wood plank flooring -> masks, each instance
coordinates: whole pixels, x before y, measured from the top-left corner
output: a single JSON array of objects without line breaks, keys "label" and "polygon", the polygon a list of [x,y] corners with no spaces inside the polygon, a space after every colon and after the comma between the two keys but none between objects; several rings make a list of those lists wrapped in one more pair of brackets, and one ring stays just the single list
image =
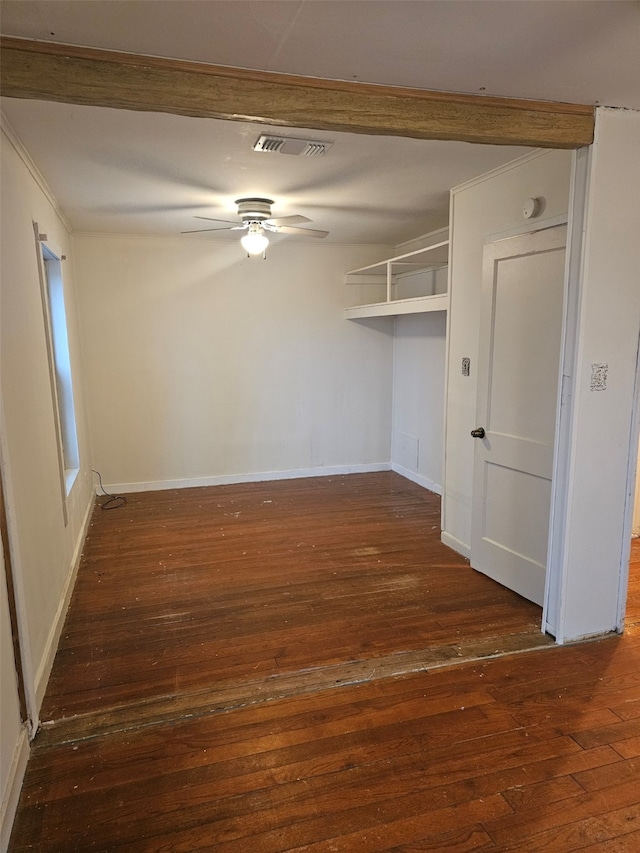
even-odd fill
[{"label": "wood plank flooring", "polygon": [[324,687],[421,669],[454,659],[488,655],[507,648],[525,648],[550,642],[540,633],[541,609],[470,569],[467,561],[440,543],[440,498],[392,472],[129,495],[126,507],[95,514],[41,716],[51,737],[70,739],[152,719],[172,718],[186,709],[225,708]]},{"label": "wood plank flooring", "polygon": [[[496,649],[539,629],[539,610],[475,573],[437,541],[438,499],[392,474],[132,496],[124,512],[101,513],[95,517],[45,707],[54,722],[35,740],[10,851],[115,851],[276,853],[280,851],[412,853],[416,851],[639,851],[640,837],[640,546],[634,543],[626,634],[578,646],[558,647],[444,667],[418,661],[438,650]],[[404,674],[375,676],[376,661],[414,655]],[[157,543],[162,528],[173,543],[171,553]],[[227,548],[204,545],[213,529]],[[255,669],[243,683],[241,656]],[[352,670],[352,684],[334,677]],[[289,684],[278,693],[278,678]]]}]

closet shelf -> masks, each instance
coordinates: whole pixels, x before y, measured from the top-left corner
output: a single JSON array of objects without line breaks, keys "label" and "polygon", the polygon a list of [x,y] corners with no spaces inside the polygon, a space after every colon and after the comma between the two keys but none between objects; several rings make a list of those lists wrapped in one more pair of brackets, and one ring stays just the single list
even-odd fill
[{"label": "closet shelf", "polygon": [[[345,319],[357,319],[369,317],[392,316],[414,313],[422,313],[447,310],[449,301],[448,293],[435,293],[437,282],[437,273],[447,268],[447,260],[449,241],[445,240],[426,247],[347,272],[345,276],[345,285],[386,285],[386,297],[385,301],[346,308],[344,313]],[[430,293],[411,294],[411,290],[430,289]],[[425,275],[429,276],[425,283],[424,279]]]},{"label": "closet shelf", "polygon": [[393,316],[416,313],[423,313],[448,310],[449,298],[448,293],[388,301],[346,308],[344,312],[345,319],[358,319],[370,317]]}]

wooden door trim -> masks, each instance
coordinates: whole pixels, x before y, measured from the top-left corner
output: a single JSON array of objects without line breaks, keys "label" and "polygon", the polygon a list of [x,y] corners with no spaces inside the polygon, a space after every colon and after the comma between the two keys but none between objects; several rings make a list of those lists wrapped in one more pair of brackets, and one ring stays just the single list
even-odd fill
[{"label": "wooden door trim", "polygon": [[0,40],[3,96],[219,119],[247,121],[270,125],[404,137],[553,148],[577,148],[593,143],[595,115],[594,106],[431,91],[411,88],[313,78],[23,39],[4,37]]}]

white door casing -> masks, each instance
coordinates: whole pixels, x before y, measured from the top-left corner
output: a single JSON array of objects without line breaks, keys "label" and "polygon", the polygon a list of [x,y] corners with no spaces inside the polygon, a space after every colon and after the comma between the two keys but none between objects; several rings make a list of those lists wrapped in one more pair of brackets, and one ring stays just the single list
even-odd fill
[{"label": "white door casing", "polygon": [[472,508],[471,566],[541,606],[544,599],[563,312],[566,226],[560,226],[489,243],[484,252],[478,372],[477,427],[484,429],[484,437],[469,438],[475,442]]}]

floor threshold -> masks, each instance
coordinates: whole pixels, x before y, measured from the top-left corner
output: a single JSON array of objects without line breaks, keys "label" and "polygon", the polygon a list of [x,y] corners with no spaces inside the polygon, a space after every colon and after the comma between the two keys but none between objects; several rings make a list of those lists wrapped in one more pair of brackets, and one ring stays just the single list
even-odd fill
[{"label": "floor threshold", "polygon": [[346,662],[273,675],[258,680],[235,680],[219,683],[208,689],[160,697],[42,723],[34,744],[38,750],[104,737],[111,734],[123,733],[231,711],[272,701],[344,687],[349,687],[377,680],[397,678],[418,673],[555,647],[555,640],[548,635],[525,633],[497,636],[434,648],[398,652],[381,657]]}]

